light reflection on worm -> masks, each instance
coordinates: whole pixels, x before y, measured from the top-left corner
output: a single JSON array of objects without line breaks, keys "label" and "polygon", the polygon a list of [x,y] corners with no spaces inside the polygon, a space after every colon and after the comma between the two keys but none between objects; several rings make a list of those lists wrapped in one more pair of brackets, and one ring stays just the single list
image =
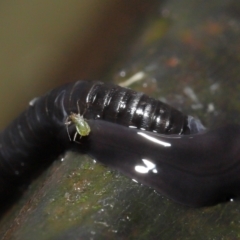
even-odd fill
[{"label": "light reflection on worm", "polygon": [[229,200],[240,195],[240,126],[233,125],[202,133],[193,135],[165,135],[128,128],[98,120],[99,121],[89,121],[92,132],[89,136],[86,142],[87,146],[87,152],[97,160],[122,172],[126,175],[153,188],[159,192],[180,203],[187,205],[196,207],[210,205]]},{"label": "light reflection on worm", "polygon": [[[216,130],[194,135],[181,135],[200,131],[203,127],[198,121],[163,103],[140,93],[111,84],[105,84],[98,82],[79,81],[75,83],[67,84],[51,91],[44,96],[31,101],[29,107],[5,129],[0,133],[0,197],[17,188],[18,184],[27,179],[44,164],[49,163],[60,154],[72,148],[78,151],[85,151],[101,162],[111,167],[118,169],[130,177],[140,181],[178,202],[192,206],[201,206],[214,204],[239,195],[239,170],[240,166],[239,159],[240,133],[239,126],[229,126]],[[89,136],[80,138],[82,145],[69,141],[65,125],[67,117],[73,112],[78,114],[78,103],[81,112],[90,124],[91,132]],[[76,130],[73,125],[70,129],[70,133],[73,137]],[[160,135],[160,133],[167,134],[180,134],[178,135]]]}]

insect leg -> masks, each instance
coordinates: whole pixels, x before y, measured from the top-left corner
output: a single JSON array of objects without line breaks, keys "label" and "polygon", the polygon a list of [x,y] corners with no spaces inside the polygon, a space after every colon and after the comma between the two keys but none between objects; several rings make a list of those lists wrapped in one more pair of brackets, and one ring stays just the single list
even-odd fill
[{"label": "insect leg", "polygon": [[73,141],[76,141],[76,138],[78,133],[77,131],[74,135]]},{"label": "insect leg", "polygon": [[69,119],[69,117],[68,117],[65,122],[66,127],[68,136],[70,141],[72,141],[70,135],[68,127],[69,124],[70,126],[71,122],[72,121],[68,121]]},{"label": "insect leg", "polygon": [[[73,139],[74,142],[81,144],[78,140],[77,142],[76,139],[78,132],[76,132]],[[82,136],[80,134],[80,140]]]},{"label": "insect leg", "polygon": [[80,111],[80,108],[79,103],[80,99],[78,99],[77,103],[78,113],[81,117]]},{"label": "insect leg", "polygon": [[86,103],[86,107],[85,107],[83,112],[81,115],[80,110],[79,103],[80,99],[79,98],[77,102],[78,112],[80,116],[84,116],[86,112],[89,107],[90,103],[88,103],[90,102]]}]

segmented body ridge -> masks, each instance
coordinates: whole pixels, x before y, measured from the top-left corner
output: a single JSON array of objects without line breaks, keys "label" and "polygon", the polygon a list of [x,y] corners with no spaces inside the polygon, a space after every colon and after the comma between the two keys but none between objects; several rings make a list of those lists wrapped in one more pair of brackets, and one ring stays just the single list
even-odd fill
[{"label": "segmented body ridge", "polygon": [[175,134],[190,133],[187,124],[187,116],[183,114],[179,111],[162,102],[152,98],[140,92],[138,92],[112,84],[104,84],[100,82],[94,82],[78,81],[73,87],[69,102],[74,103],[79,102],[80,108],[83,111],[86,119],[101,119],[126,126],[130,126],[149,131],[152,131],[165,134]]},{"label": "segmented body ridge", "polygon": [[[0,133],[0,183],[8,181],[16,182],[22,176],[26,176],[30,175],[34,168],[38,168],[38,164],[41,165],[41,162],[46,162],[46,158],[55,157],[66,150],[64,142],[69,141],[67,134],[65,123],[71,113],[83,115],[84,119],[100,119],[126,126],[130,126],[149,131],[153,131],[166,134],[180,134],[189,133],[189,129],[187,123],[187,117],[177,110],[167,105],[144,94],[112,84],[105,84],[101,82],[79,81],[74,83],[70,83],[52,90],[43,96],[30,102],[29,107],[5,129]],[[64,138],[59,134],[64,131]]]}]

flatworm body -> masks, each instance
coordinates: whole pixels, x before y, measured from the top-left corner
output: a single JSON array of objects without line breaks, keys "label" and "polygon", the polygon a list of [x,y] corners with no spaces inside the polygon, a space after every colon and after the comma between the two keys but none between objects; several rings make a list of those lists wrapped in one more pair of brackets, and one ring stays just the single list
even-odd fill
[{"label": "flatworm body", "polygon": [[[190,134],[200,132],[203,128],[200,122],[159,101],[140,93],[111,84],[104,84],[100,82],[79,81],[64,85],[31,102],[29,107],[0,134],[0,194],[4,195],[26,179],[41,166],[54,159],[58,155],[69,149],[73,148],[78,151],[84,151],[103,163],[118,169],[127,175],[144,183],[154,188],[158,191],[181,203],[193,206],[210,205],[239,195],[236,185],[240,182],[237,173],[239,167],[238,148],[240,142],[231,140],[233,137],[238,140],[240,131],[238,126],[228,127],[214,131],[192,135]],[[65,124],[72,112],[80,115],[84,114],[84,118],[90,126],[90,132],[81,139],[76,140],[81,141],[81,145],[69,141]],[[68,128],[72,139],[76,131],[76,126],[72,125]],[[223,149],[227,150],[223,155]]]},{"label": "flatworm body", "polygon": [[[92,133],[87,141],[87,153],[99,161],[120,171],[131,178],[152,187],[157,191],[180,203],[190,206],[198,207],[212,205],[221,202],[227,201],[240,195],[240,135],[240,128],[237,124],[202,133],[193,135],[166,135],[122,127],[122,126],[102,121],[89,121]],[[106,128],[108,132],[106,135]]]}]

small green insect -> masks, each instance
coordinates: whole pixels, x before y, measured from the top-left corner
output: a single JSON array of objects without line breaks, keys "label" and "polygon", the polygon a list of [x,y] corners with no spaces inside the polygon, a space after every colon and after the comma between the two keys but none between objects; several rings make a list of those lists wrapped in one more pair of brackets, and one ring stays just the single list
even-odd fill
[{"label": "small green insect", "polygon": [[70,141],[72,141],[72,140],[69,133],[68,126],[69,125],[73,123],[74,124],[75,124],[76,129],[76,133],[74,135],[73,141],[77,142],[76,139],[78,133],[80,136],[80,138],[84,136],[88,136],[91,130],[89,125],[83,117],[84,116],[79,114],[81,113],[75,114],[77,113],[71,113],[67,118],[65,124],[66,126],[67,124],[67,131]]}]

